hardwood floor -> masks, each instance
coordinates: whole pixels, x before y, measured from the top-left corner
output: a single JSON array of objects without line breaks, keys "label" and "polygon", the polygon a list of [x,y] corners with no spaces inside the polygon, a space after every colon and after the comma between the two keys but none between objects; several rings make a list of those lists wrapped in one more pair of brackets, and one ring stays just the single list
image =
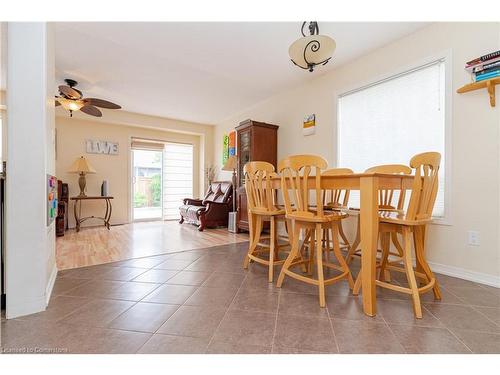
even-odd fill
[{"label": "hardwood floor", "polygon": [[234,243],[248,241],[248,233],[235,234],[228,232],[226,228],[214,229],[207,229],[200,233],[194,225],[180,224],[176,221],[154,221],[129,224],[111,227],[109,231],[103,227],[82,228],[78,233],[74,230],[67,231],[64,237],[57,238],[56,245],[56,262],[59,270],[88,266],[135,258],[174,252],[197,249]]}]

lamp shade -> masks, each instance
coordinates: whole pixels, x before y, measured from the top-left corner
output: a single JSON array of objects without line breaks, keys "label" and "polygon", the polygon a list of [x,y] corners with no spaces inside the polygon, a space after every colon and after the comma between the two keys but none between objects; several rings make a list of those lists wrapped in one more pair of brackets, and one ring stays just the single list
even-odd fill
[{"label": "lamp shade", "polygon": [[77,158],[68,171],[70,173],[86,173],[84,174],[92,173],[96,173],[96,171],[88,162],[82,155],[80,158]]},{"label": "lamp shade", "polygon": [[237,157],[233,155],[231,157],[230,155],[225,164],[222,168],[222,170],[229,171],[234,171],[237,167]]},{"label": "lamp shade", "polygon": [[78,100],[68,99],[61,97],[60,97],[56,99],[66,110],[77,111],[81,109],[85,104],[86,103],[82,100]]},{"label": "lamp shade", "polygon": [[289,56],[294,63],[304,69],[308,69],[312,66],[324,63],[330,59],[335,51],[336,45],[335,41],[330,37],[323,35],[309,35],[296,40],[289,48]]}]

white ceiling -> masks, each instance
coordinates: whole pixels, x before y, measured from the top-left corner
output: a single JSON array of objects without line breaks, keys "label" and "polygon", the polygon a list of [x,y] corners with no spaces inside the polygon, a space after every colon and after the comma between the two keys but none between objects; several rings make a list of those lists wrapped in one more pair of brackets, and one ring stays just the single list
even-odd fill
[{"label": "white ceiling", "polygon": [[336,39],[337,48],[332,60],[312,73],[295,67],[288,58],[288,46],[300,36],[300,22],[292,23],[241,23],[129,23],[86,23],[56,23],[56,76],[60,85],[65,77],[75,79],[80,83],[78,87],[86,97],[96,97],[116,102],[128,111],[203,123],[214,124],[221,120],[277,93],[318,76],[338,66],[424,27],[427,23],[319,23],[320,32]]}]

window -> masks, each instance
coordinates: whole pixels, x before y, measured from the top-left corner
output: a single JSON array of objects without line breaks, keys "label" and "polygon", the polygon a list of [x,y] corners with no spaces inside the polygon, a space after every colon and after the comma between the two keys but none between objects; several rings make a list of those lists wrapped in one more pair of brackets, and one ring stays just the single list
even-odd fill
[{"label": "window", "polygon": [[[338,166],[353,168],[357,173],[375,165],[400,163],[408,165],[412,156],[418,153],[429,151],[441,152],[442,157],[439,179],[439,189],[433,214],[434,217],[441,218],[445,217],[445,187],[447,182],[445,178],[445,125],[446,121],[445,108],[445,60],[441,59],[412,70],[346,93],[338,98]],[[350,205],[359,205],[359,192],[351,192]]]},{"label": "window", "polygon": [[188,144],[166,143],[164,150],[163,162],[164,178],[163,186],[164,184],[163,216],[164,220],[179,219],[179,207],[182,203],[182,199],[187,198],[192,198],[193,194],[193,145]]}]

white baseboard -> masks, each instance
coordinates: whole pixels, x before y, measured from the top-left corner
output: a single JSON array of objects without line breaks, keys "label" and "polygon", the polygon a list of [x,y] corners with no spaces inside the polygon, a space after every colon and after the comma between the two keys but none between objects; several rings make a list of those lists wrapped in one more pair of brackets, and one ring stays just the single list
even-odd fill
[{"label": "white baseboard", "polygon": [[27,301],[13,305],[9,305],[7,309],[6,315],[7,319],[11,319],[19,317],[33,314],[39,312],[44,311],[48,305],[58,272],[56,265],[54,265],[53,269],[50,276],[45,290],[45,294],[33,300]]},{"label": "white baseboard", "polygon": [[19,317],[33,314],[39,312],[46,310],[46,305],[45,296],[41,296],[33,300],[27,301],[16,304],[12,304],[8,305],[6,312],[6,319],[13,319]]},{"label": "white baseboard", "polygon": [[432,262],[428,262],[433,272],[438,273],[471,281],[478,283],[500,288],[500,276],[498,276],[472,271],[457,267]]},{"label": "white baseboard", "polygon": [[46,304],[48,305],[55,282],[57,276],[58,270],[56,265],[55,263],[46,287],[46,294],[45,292],[46,300]]}]

